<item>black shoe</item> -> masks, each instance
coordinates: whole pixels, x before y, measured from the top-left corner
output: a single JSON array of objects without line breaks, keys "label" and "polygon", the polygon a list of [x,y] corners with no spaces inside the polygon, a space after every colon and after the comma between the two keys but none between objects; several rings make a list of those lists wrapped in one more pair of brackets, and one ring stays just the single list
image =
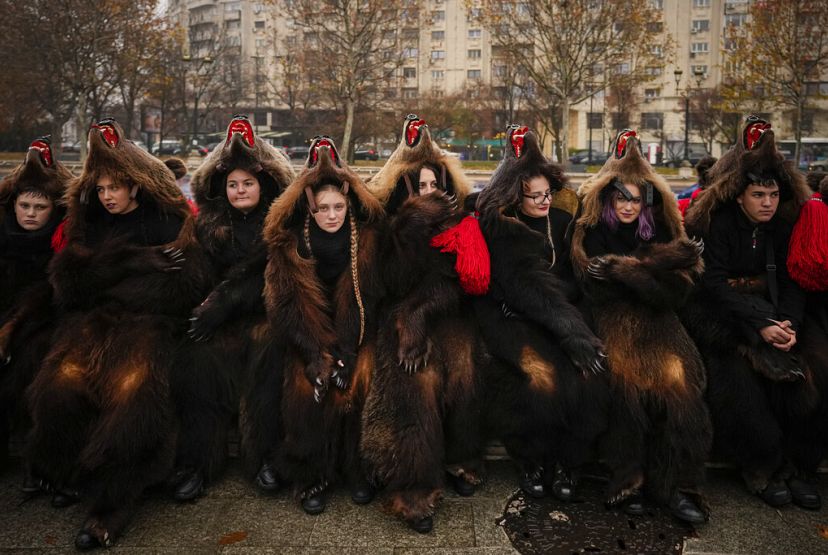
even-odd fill
[{"label": "black shoe", "polygon": [[255,481],[258,488],[266,492],[271,493],[279,490],[282,485],[275,471],[268,463],[263,463],[256,476]]},{"label": "black shoe", "polygon": [[425,517],[425,518],[415,521],[409,523],[410,527],[417,532],[423,534],[429,533],[433,528],[433,521],[432,517]]},{"label": "black shoe", "polygon": [[459,476],[455,476],[449,473],[449,480],[455,492],[462,497],[468,497],[473,496],[476,490],[476,486]]},{"label": "black shoe", "polygon": [[555,474],[555,477],[551,486],[552,494],[561,501],[568,502],[572,500],[574,493],[574,482],[569,474],[562,469],[558,469]]},{"label": "black shoe", "polygon": [[204,477],[202,472],[198,470],[194,470],[182,476],[182,480],[177,485],[173,496],[176,501],[190,501],[194,500],[204,493]]},{"label": "black shoe", "polygon": [[793,503],[802,508],[810,510],[819,510],[821,507],[821,496],[815,484],[806,481],[798,478],[790,478],[787,483],[793,502]]},{"label": "black shoe", "polygon": [[320,514],[324,511],[326,506],[323,495],[322,493],[305,498],[301,502],[301,506],[306,513],[310,515],[316,515]]},{"label": "black shoe", "polygon": [[770,482],[763,491],[758,494],[761,499],[770,506],[775,508],[783,506],[791,503],[792,499],[791,491],[787,487],[784,482]]},{"label": "black shoe", "polygon": [[542,470],[540,469],[532,473],[525,473],[520,480],[520,488],[528,495],[534,498],[543,498],[546,492],[544,488]]},{"label": "black shoe", "polygon": [[34,477],[31,473],[27,472],[24,476],[23,482],[20,488],[22,492],[28,494],[32,494],[37,493],[44,489],[43,481],[39,479]]},{"label": "black shoe", "polygon": [[640,494],[635,494],[622,503],[621,508],[624,513],[630,516],[643,516],[646,511],[643,498]]},{"label": "black shoe", "polygon": [[101,545],[97,538],[86,529],[82,529],[77,534],[74,541],[74,544],[77,550],[82,551],[86,551],[101,547]]},{"label": "black shoe", "polygon": [[706,516],[698,506],[687,496],[677,491],[671,498],[668,505],[672,515],[678,519],[693,524],[701,524],[706,522]]},{"label": "black shoe", "polygon": [[352,486],[351,491],[351,498],[354,503],[358,505],[365,505],[371,502],[375,495],[375,490],[367,481],[363,480]]},{"label": "black shoe", "polygon": [[79,502],[80,498],[79,492],[75,491],[56,489],[51,500],[51,505],[56,508],[66,508]]}]

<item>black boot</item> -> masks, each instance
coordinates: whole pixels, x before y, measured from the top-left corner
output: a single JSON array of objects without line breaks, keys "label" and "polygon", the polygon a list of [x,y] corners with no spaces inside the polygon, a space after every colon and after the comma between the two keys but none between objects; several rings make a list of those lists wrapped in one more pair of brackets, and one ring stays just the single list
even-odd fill
[{"label": "black boot", "polygon": [[361,479],[356,483],[351,486],[350,492],[352,501],[358,505],[365,505],[371,502],[375,495],[375,489],[365,479]]},{"label": "black boot", "polygon": [[176,487],[174,493],[174,500],[181,502],[194,500],[203,494],[204,490],[204,474],[199,470],[191,470],[182,474],[181,480]]},{"label": "black boot", "polygon": [[706,522],[706,516],[700,508],[689,497],[682,493],[676,491],[671,498],[668,505],[672,515],[678,519],[693,524],[701,524]]},{"label": "black boot", "polygon": [[767,484],[766,488],[757,494],[766,503],[772,507],[777,508],[791,503],[792,499],[791,492],[783,481],[774,481]]},{"label": "black boot", "polygon": [[55,489],[51,502],[51,505],[56,508],[65,508],[80,502],[80,493],[74,490],[60,489]]},{"label": "black boot", "polygon": [[546,494],[543,483],[543,468],[538,466],[535,470],[524,473],[520,480],[520,488],[528,495],[534,498],[543,498]]},{"label": "black boot", "polygon": [[258,488],[264,492],[271,493],[278,491],[282,485],[274,469],[267,463],[263,463],[256,476],[255,482]]},{"label": "black boot", "polygon": [[417,532],[423,534],[429,533],[433,528],[433,521],[432,517],[426,517],[416,521],[409,522],[410,527]]},{"label": "black boot", "polygon": [[467,481],[460,476],[456,476],[448,473],[448,480],[455,492],[462,497],[470,497],[475,493],[476,489],[475,485]]},{"label": "black boot", "polygon": [[88,551],[102,546],[98,540],[92,533],[85,529],[81,529],[77,534],[74,541],[74,544],[77,550],[82,551]]},{"label": "black boot", "polygon": [[303,492],[302,497],[301,505],[306,514],[315,515],[321,514],[325,510],[326,504],[324,493],[328,485],[326,481],[325,481],[313,486]]},{"label": "black boot", "polygon": [[795,477],[788,480],[787,483],[794,504],[802,508],[810,510],[819,510],[821,507],[821,497],[816,484],[800,478]]},{"label": "black boot", "polygon": [[554,479],[551,485],[552,494],[558,499],[565,502],[571,501],[574,495],[575,481],[570,474],[558,466],[555,473]]}]

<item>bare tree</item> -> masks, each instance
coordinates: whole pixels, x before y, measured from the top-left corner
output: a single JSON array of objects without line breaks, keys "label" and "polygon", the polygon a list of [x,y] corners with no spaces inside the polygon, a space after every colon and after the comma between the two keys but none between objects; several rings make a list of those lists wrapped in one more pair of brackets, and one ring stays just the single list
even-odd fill
[{"label": "bare tree", "polygon": [[825,0],[765,0],[751,4],[749,21],[741,28],[731,27],[726,44],[730,50],[726,65],[724,96],[745,106],[750,105],[757,99],[763,99],[778,107],[792,110],[795,142],[795,162],[799,163],[803,125],[803,116],[810,99],[818,95],[818,84],[828,71],[828,7]]},{"label": "bare tree", "polygon": [[[567,154],[570,108],[611,83],[625,82],[640,83],[653,79],[664,63],[664,57],[672,51],[672,39],[663,31],[662,14],[647,2],[619,2],[606,0],[482,0],[484,24],[491,30],[494,43],[504,50],[525,72],[538,89],[554,100],[550,107],[559,111],[560,126],[554,125],[560,159],[565,160]],[[599,82],[606,69],[610,78]],[[556,114],[550,114],[550,119],[555,119]]]},{"label": "bare tree", "polygon": [[284,13],[294,21],[297,38],[305,52],[302,68],[329,103],[338,108],[345,117],[341,149],[351,157],[355,113],[360,103],[369,104],[369,97],[379,98],[387,87],[398,82],[396,71],[402,64],[405,43],[398,30],[419,23],[419,12],[417,0],[273,0],[280,3]]}]

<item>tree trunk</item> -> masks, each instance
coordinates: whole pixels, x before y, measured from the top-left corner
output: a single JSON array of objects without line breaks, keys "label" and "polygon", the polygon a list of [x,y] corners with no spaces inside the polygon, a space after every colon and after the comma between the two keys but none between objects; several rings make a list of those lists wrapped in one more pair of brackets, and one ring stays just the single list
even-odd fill
[{"label": "tree trunk", "polygon": [[559,140],[559,162],[564,168],[568,163],[568,135],[570,115],[569,112],[569,104],[568,99],[564,99],[562,107],[561,120],[561,128]]},{"label": "tree trunk", "polygon": [[86,108],[87,104],[86,99],[81,98],[76,105],[75,117],[80,149],[80,161],[83,165],[87,156],[88,150],[87,146],[88,132],[87,112]]},{"label": "tree trunk", "polygon": [[353,153],[351,152],[350,145],[353,126],[355,103],[352,99],[346,99],[346,119],[342,142],[340,149],[340,153],[345,153],[349,163],[353,163]]},{"label": "tree trunk", "polygon": [[795,142],[794,163],[797,168],[800,162],[801,152],[802,129],[803,109],[803,105],[804,103],[802,97],[797,102],[794,126],[795,138]]}]

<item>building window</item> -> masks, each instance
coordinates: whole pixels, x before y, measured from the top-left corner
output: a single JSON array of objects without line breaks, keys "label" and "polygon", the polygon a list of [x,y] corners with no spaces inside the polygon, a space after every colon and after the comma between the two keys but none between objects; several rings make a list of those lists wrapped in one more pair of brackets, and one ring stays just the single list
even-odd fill
[{"label": "building window", "polygon": [[497,77],[503,77],[507,75],[507,73],[508,69],[506,65],[496,65],[494,66],[493,67],[493,75]]},{"label": "building window", "polygon": [[417,92],[418,92],[417,88],[403,88],[402,90],[402,94],[403,98],[408,99],[416,99],[417,97]]},{"label": "building window", "polygon": [[404,58],[416,58],[418,55],[418,48],[409,47],[405,48],[404,48],[402,53]]},{"label": "building window", "polygon": [[616,65],[614,68],[614,73],[617,74],[629,74],[630,70],[630,66],[629,63],[624,62],[626,63],[621,63]]},{"label": "building window", "polygon": [[442,31],[432,31],[431,35],[431,39],[434,41],[443,41],[445,38],[445,31],[440,30]]},{"label": "building window", "polygon": [[658,98],[660,95],[660,89],[656,88],[648,88],[650,89],[645,89],[644,94],[645,99],[651,99]]},{"label": "building window", "polygon": [[474,69],[476,70],[468,70],[467,73],[467,78],[470,79],[480,79],[482,76],[482,71],[478,69]]},{"label": "building window", "polygon": [[745,24],[747,20],[747,14],[726,14],[725,17],[725,26],[739,27]]},{"label": "building window", "polygon": [[480,29],[472,29],[468,30],[468,38],[471,39],[476,39],[481,38],[482,32]]},{"label": "building window", "polygon": [[587,125],[588,129],[603,129],[603,112],[592,112],[587,114]]},{"label": "building window", "polygon": [[709,30],[709,20],[705,19],[703,20],[693,20],[691,30],[694,32],[704,32]]},{"label": "building window", "polygon": [[710,7],[710,0],[693,0],[693,7],[696,8],[705,8]]},{"label": "building window", "polygon": [[432,11],[431,16],[432,14],[432,20],[435,22],[440,22],[445,21],[445,11],[443,10],[439,10],[435,11]]},{"label": "building window", "polygon": [[691,46],[691,52],[696,53],[705,53],[709,51],[708,42],[694,42]]},{"label": "building window", "polygon": [[481,50],[479,49],[469,49],[467,53],[468,54],[468,58],[473,59],[480,59],[481,57]]},{"label": "building window", "polygon": [[266,39],[257,38],[255,41],[255,45],[257,49],[261,49],[265,47],[267,43]]},{"label": "building window", "polygon": [[388,99],[392,99],[397,97],[397,93],[396,89],[392,88],[386,88],[383,93],[384,98]]},{"label": "building window", "polygon": [[706,76],[708,71],[708,66],[706,65],[692,65],[691,70],[694,75],[698,74]]},{"label": "building window", "polygon": [[254,24],[254,28],[258,30],[259,29],[264,29],[265,27],[265,21],[263,20],[259,21],[255,21]]},{"label": "building window", "polygon": [[241,9],[241,2],[235,1],[237,2],[229,2],[224,5],[224,11],[226,12],[230,12],[237,11]]},{"label": "building window", "polygon": [[662,45],[651,45],[650,50],[651,54],[656,57],[661,58],[663,55],[663,49]]},{"label": "building window", "polygon": [[431,59],[434,60],[438,60],[445,59],[446,57],[446,52],[443,50],[432,50],[431,53]]},{"label": "building window", "polygon": [[663,0],[649,0],[649,2],[652,8],[658,10],[663,10],[663,4],[664,4]]},{"label": "building window", "polygon": [[663,29],[663,23],[661,22],[650,22],[646,24],[646,28],[648,32],[653,33],[661,33]]},{"label": "building window", "polygon": [[432,80],[440,80],[444,79],[444,70],[432,70],[431,72],[431,76]]},{"label": "building window", "polygon": [[467,19],[470,20],[476,20],[480,18],[481,17],[482,9],[478,7],[472,7],[474,8],[470,8],[468,14]]},{"label": "building window", "polygon": [[641,128],[651,130],[659,130],[662,128],[663,118],[663,114],[658,112],[650,113],[641,113]]},{"label": "building window", "polygon": [[662,70],[663,68],[659,66],[649,66],[645,68],[645,74],[651,76],[658,76],[662,75]]},{"label": "building window", "polygon": [[407,79],[416,78],[416,68],[412,67],[405,67],[407,68],[403,68],[403,77]]}]

